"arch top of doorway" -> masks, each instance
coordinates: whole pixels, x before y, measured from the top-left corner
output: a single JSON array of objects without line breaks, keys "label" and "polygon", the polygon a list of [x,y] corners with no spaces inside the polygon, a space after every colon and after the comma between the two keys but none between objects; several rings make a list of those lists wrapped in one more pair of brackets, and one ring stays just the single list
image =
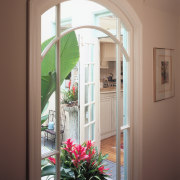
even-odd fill
[{"label": "arch top of doorway", "polygon": [[108,31],[100,27],[91,25],[86,25],[82,26],[78,26],[73,28],[71,28],[63,32],[60,36],[61,37],[57,37],[50,42],[49,44],[44,50],[41,54],[41,59],[42,61],[49,50],[56,42],[60,40],[60,38],[69,33],[76,30],[84,28],[95,29],[100,31],[104,33],[110,37],[115,43],[120,45],[120,48],[125,57],[126,61],[129,61],[130,59],[128,53],[124,47],[123,46],[123,45],[120,40],[119,40],[112,34]]},{"label": "arch top of doorway", "polygon": [[[113,12],[117,17],[121,18],[121,19],[125,26],[128,31],[132,30],[133,28],[140,27],[141,30],[142,28],[142,24],[140,20],[140,19],[135,11],[127,1],[123,0],[88,0],[99,4],[105,7],[109,7],[107,9],[111,12]],[[36,7],[36,12],[41,15],[50,8],[60,3],[62,3],[70,0],[29,0],[29,2],[30,6],[34,6],[35,9]]]}]

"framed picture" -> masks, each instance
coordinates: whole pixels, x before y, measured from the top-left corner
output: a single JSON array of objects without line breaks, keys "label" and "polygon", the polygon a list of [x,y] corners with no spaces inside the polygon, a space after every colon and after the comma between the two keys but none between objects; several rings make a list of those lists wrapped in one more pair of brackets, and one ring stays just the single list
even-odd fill
[{"label": "framed picture", "polygon": [[174,85],[175,87],[174,76],[174,66],[173,49],[158,48],[154,48],[153,51],[153,56],[154,54],[153,61],[153,67],[154,73],[153,71],[154,77],[154,101],[158,101],[173,97],[175,93],[174,90],[175,90]]}]

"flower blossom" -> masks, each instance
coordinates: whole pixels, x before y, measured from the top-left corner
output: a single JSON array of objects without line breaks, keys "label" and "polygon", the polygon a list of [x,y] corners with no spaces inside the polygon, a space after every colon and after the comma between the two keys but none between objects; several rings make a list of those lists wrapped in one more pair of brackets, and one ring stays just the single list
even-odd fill
[{"label": "flower blossom", "polygon": [[72,155],[72,151],[74,146],[72,139],[68,138],[70,139],[67,139],[67,141],[63,143],[67,145],[66,146],[65,148],[62,148],[67,151],[68,153],[69,151],[70,157]]},{"label": "flower blossom", "polygon": [[92,140],[90,140],[86,142],[86,146],[87,150],[91,149],[91,147],[95,146],[93,145],[95,144],[90,141]]},{"label": "flower blossom", "polygon": [[75,86],[73,86],[73,95],[75,95]]},{"label": "flower blossom", "polygon": [[89,150],[88,157],[86,159],[88,163],[90,162],[93,157],[95,153],[95,149],[91,150]]},{"label": "flower blossom", "polygon": [[86,148],[80,145],[76,145],[78,146],[74,146],[72,153],[74,154],[75,158],[74,160],[73,158],[73,163],[75,167],[79,167],[78,166],[80,162],[80,161],[84,160],[88,158],[88,155],[86,153]]},{"label": "flower blossom", "polygon": [[48,157],[48,160],[51,160],[49,161],[55,165],[56,163],[56,159],[52,157]]},{"label": "flower blossom", "polygon": [[98,169],[101,174],[105,174],[104,170],[105,171],[108,171],[109,169],[110,168],[105,169],[103,164],[102,166],[98,168]]}]

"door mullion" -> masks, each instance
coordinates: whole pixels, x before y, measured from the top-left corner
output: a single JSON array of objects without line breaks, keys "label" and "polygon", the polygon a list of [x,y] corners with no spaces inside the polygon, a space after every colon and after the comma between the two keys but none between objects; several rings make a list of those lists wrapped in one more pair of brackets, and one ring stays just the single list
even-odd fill
[{"label": "door mullion", "polygon": [[[121,55],[121,51],[120,44],[116,44],[116,179],[120,180],[121,179],[121,175],[120,162],[121,164],[120,147],[121,142],[120,133],[121,135],[120,124],[121,126],[120,117],[120,85],[121,81],[120,83],[121,67],[120,69],[121,62],[121,58],[120,60]],[[118,17],[117,22],[117,38],[120,42],[121,38],[120,39],[121,26],[120,20]]]},{"label": "door mullion", "polygon": [[[60,152],[60,125],[61,121],[60,110],[60,39],[56,44],[56,103],[55,101],[56,105],[56,151]],[[56,36],[59,37],[60,35],[60,5],[59,3],[56,7]],[[59,180],[60,178],[60,153],[58,154],[56,154],[56,180]]]}]

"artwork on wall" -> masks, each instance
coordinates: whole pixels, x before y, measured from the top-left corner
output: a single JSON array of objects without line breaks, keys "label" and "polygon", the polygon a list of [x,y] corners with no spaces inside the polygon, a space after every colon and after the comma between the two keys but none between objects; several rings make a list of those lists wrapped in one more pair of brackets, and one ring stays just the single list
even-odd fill
[{"label": "artwork on wall", "polygon": [[154,48],[153,50],[154,60],[153,58],[154,82],[154,101],[158,101],[173,97],[175,93],[174,90],[175,92],[174,84],[175,86],[174,77],[174,66],[173,49],[158,48]]}]

